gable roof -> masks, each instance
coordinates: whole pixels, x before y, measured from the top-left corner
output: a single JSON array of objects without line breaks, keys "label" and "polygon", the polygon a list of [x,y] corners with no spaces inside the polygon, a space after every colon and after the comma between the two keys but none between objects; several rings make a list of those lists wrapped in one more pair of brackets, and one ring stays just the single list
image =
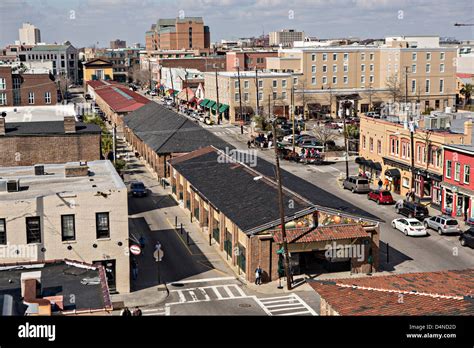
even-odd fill
[{"label": "gable roof", "polygon": [[[347,225],[338,225],[322,226],[312,229],[305,229],[301,228],[291,229],[286,229],[287,239],[288,243],[305,243],[327,241],[332,241],[344,239],[363,238],[371,237],[370,236],[361,225],[353,224],[349,224]],[[271,231],[275,242],[278,243],[282,243],[283,241],[281,229],[276,229]]]},{"label": "gable roof", "polygon": [[224,141],[212,133],[201,127],[186,117],[179,114],[165,107],[154,102],[153,101],[124,117],[124,122],[128,128],[158,154],[177,153],[186,153],[211,145],[221,149],[234,147]]},{"label": "gable roof", "polygon": [[308,281],[314,290],[337,312],[341,315],[474,315],[474,269],[416,273],[409,273],[397,275],[379,276],[345,279],[336,279],[329,281]]},{"label": "gable roof", "polygon": [[[124,86],[114,83],[102,82],[102,85],[94,88],[94,93],[102,98],[114,112],[128,112],[136,110],[147,104],[152,102],[145,97],[135,92]],[[91,81],[87,83],[92,86]]]},{"label": "gable roof", "polygon": [[87,67],[92,66],[98,66],[96,65],[103,66],[112,66],[112,63],[109,61],[105,59],[101,58],[96,58],[83,63],[83,65]]},{"label": "gable roof", "polygon": [[[204,149],[170,160],[171,164],[192,186],[199,194],[238,226],[242,231],[248,235],[262,231],[280,224],[280,217],[278,207],[278,189],[275,181],[262,177],[258,180],[254,179],[262,175],[248,166],[241,163],[234,162],[222,152],[212,147]],[[289,221],[296,217],[306,215],[314,211],[313,205],[309,201],[304,199],[284,188],[283,190],[284,198],[285,215]]]}]

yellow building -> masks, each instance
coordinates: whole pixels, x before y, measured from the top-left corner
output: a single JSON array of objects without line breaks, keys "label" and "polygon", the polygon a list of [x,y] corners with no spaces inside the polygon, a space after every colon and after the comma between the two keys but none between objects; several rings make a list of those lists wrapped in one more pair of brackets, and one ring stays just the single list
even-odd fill
[{"label": "yellow building", "polygon": [[[406,125],[383,120],[360,116],[360,143],[358,163],[361,171],[368,172],[373,184],[377,184],[379,177],[384,182],[388,178],[390,190],[395,193],[405,195],[411,190],[412,181],[411,164],[411,146],[410,131]],[[471,144],[473,132],[473,124],[471,120],[464,122],[464,133],[454,133],[448,130],[423,129],[424,124],[428,119],[419,120],[419,127],[415,129],[414,137],[415,195],[423,200],[430,201],[432,205],[439,206],[441,202],[441,185],[443,174],[443,145],[450,144]]]},{"label": "yellow building", "polygon": [[89,61],[83,64],[83,80],[85,85],[87,81],[96,80],[113,80],[113,64],[107,60],[101,58],[97,58]]}]

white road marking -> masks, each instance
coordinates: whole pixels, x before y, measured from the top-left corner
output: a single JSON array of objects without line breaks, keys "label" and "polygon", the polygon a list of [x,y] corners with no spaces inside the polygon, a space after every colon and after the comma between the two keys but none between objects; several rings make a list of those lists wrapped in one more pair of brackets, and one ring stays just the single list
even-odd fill
[{"label": "white road marking", "polygon": [[217,289],[217,287],[215,286],[211,286],[213,287],[210,287],[214,292],[218,299],[222,299],[223,298],[222,296]]},{"label": "white road marking", "polygon": [[180,290],[176,291],[178,292],[179,298],[179,302],[186,302],[186,299],[182,291]]},{"label": "white road marking", "polygon": [[[282,296],[270,298],[264,298],[257,301],[257,302],[261,307],[268,315],[283,315],[287,316],[291,315],[310,314],[316,317],[317,313],[296,294],[291,294],[287,296]],[[287,312],[285,313],[277,313],[279,312]]]},{"label": "white road marking", "polygon": [[191,297],[193,300],[192,302],[197,302],[198,300],[198,299],[195,293],[194,294],[194,290],[193,292],[192,290],[188,292]]},{"label": "white road marking", "polygon": [[235,297],[234,296],[230,290],[228,286],[225,286],[223,287],[227,294],[228,294],[229,298]]},{"label": "white road marking", "polygon": [[236,285],[234,285],[234,287],[239,293],[242,297],[246,297],[247,296],[243,291],[241,288]]},{"label": "white road marking", "polygon": [[267,315],[271,316],[273,315],[265,306],[256,296],[251,296],[255,301],[258,305],[259,303],[260,308],[262,308]]},{"label": "white road marking", "polygon": [[[305,309],[305,307],[301,305],[298,305],[300,306],[290,308],[286,308],[272,309],[272,312],[287,311],[291,309],[292,310],[301,309]],[[304,311],[307,312],[309,311]]]},{"label": "white road marking", "polygon": [[296,312],[286,313],[278,314],[276,315],[282,316],[286,316],[295,315],[304,314],[308,313],[308,311],[304,311],[302,312]]},{"label": "white road marking", "polygon": [[210,301],[210,298],[206,292],[203,288],[201,288],[199,289],[203,296],[204,296],[205,300],[206,301]]},{"label": "white road marking", "polygon": [[234,280],[237,278],[233,277],[217,277],[213,278],[195,279],[179,281],[171,282],[174,283],[187,284],[191,283],[208,282],[214,281],[229,280]]}]

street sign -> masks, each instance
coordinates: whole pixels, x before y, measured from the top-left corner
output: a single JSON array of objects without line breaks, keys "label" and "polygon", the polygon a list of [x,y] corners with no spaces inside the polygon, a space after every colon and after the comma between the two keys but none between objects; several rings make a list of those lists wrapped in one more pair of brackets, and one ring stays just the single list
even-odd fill
[{"label": "street sign", "polygon": [[163,261],[162,260],[164,256],[164,253],[162,249],[161,248],[156,250],[155,251],[153,254],[154,257],[157,262]]},{"label": "street sign", "polygon": [[141,249],[139,245],[134,245],[130,246],[130,252],[134,255],[139,255],[141,253]]}]

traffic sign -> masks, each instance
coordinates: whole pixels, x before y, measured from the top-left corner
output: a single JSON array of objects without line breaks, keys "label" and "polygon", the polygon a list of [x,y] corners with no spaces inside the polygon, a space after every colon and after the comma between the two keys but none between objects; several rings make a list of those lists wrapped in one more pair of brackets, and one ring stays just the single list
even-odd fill
[{"label": "traffic sign", "polygon": [[134,245],[130,246],[130,252],[134,255],[139,255],[141,252],[141,247],[138,245]]},{"label": "traffic sign", "polygon": [[164,253],[162,249],[161,248],[156,250],[155,250],[153,254],[154,257],[157,262],[163,261],[162,260],[164,256]]}]

